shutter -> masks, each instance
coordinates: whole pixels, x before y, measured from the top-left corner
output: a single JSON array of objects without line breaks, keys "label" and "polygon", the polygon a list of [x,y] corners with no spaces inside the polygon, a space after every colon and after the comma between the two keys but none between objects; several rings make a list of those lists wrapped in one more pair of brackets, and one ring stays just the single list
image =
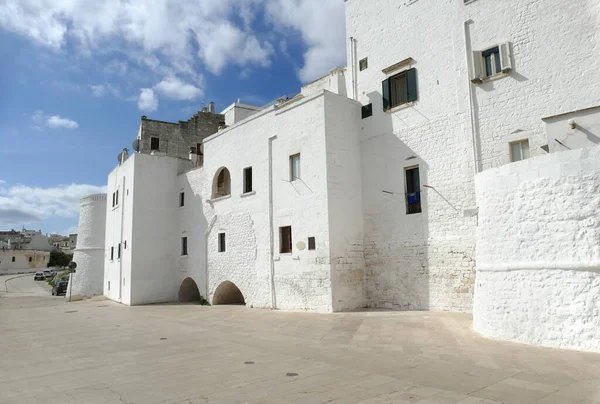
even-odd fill
[{"label": "shutter", "polygon": [[383,109],[385,111],[391,108],[391,98],[390,81],[391,80],[387,79],[382,82]]},{"label": "shutter", "polygon": [[417,83],[416,68],[411,68],[406,72],[407,88],[407,102],[411,102],[416,101],[418,97],[417,88]]},{"label": "shutter", "polygon": [[512,69],[512,62],[511,47],[509,42],[499,45],[499,49],[501,65],[501,71],[504,73],[509,73]]},{"label": "shutter", "polygon": [[475,80],[480,79],[486,76],[485,72],[484,59],[481,51],[474,51],[473,54],[473,74],[472,81],[477,81]]}]

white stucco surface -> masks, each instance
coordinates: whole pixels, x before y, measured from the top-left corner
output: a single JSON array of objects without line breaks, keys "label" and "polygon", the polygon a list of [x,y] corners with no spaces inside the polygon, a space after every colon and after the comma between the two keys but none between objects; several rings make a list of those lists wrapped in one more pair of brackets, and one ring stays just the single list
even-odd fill
[{"label": "white stucco surface", "polygon": [[103,294],[104,262],[104,243],[106,219],[107,194],[96,194],[81,198],[80,205],[80,212],[78,228],[78,236],[76,249],[73,255],[73,260],[77,265],[76,273],[71,277],[69,282],[73,284],[67,288],[67,294],[72,293],[73,297],[77,296],[82,297],[89,297]]},{"label": "white stucco surface", "polygon": [[476,177],[479,224],[477,230],[477,272],[473,314],[475,330],[487,336],[539,345],[600,351],[600,244],[600,146],[545,155],[483,172]]}]

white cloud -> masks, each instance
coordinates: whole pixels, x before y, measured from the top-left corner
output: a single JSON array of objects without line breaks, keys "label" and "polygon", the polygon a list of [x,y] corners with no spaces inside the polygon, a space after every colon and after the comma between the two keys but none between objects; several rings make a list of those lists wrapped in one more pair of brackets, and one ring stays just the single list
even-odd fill
[{"label": "white cloud", "polygon": [[87,195],[106,192],[106,187],[83,184],[73,184],[69,185],[61,185],[51,188],[43,188],[18,185],[4,188],[0,187],[0,224],[5,225],[19,225],[31,223],[36,223],[51,217],[62,217],[69,218],[76,217],[79,213],[80,198]]},{"label": "white cloud", "polygon": [[178,100],[192,100],[197,98],[203,96],[203,91],[199,88],[187,83],[185,83],[176,77],[171,76],[166,78],[154,86],[154,89],[158,92],[167,97]]},{"label": "white cloud", "polygon": [[102,97],[108,94],[110,94],[116,98],[120,98],[120,91],[115,87],[110,84],[101,84],[97,85],[90,85],[91,92],[94,97]]},{"label": "white cloud", "polygon": [[78,123],[76,121],[69,119],[60,117],[59,115],[52,115],[54,116],[50,116],[47,120],[47,125],[51,128],[56,128],[75,129],[79,127]]},{"label": "white cloud", "polygon": [[2,180],[0,178],[0,185],[6,184],[7,182],[8,181]]},{"label": "white cloud", "polygon": [[149,88],[141,88],[138,100],[138,107],[140,111],[145,112],[153,112],[158,108],[159,102],[153,90]]},{"label": "white cloud", "polygon": [[46,114],[41,110],[36,110],[32,115],[32,119],[33,123],[32,127],[37,130],[42,130],[46,127],[54,129],[75,129],[79,127],[79,124],[75,121],[70,119],[64,118],[58,115],[54,115],[50,116]]},{"label": "white cloud", "polygon": [[321,0],[317,2],[313,0],[267,0],[266,9],[267,18],[276,26],[284,29],[290,28],[300,33],[302,38],[308,49],[304,56],[304,66],[299,73],[300,79],[304,82],[308,82],[323,75],[336,66],[342,66],[346,64],[346,48],[344,2],[340,0]]}]

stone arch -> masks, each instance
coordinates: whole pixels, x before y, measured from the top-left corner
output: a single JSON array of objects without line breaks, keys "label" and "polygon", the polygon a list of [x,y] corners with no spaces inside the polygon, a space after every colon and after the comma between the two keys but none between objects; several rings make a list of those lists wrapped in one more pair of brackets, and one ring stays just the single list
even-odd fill
[{"label": "stone arch", "polygon": [[178,298],[178,302],[200,302],[202,299],[199,290],[195,281],[190,277],[186,277],[182,282],[179,289]]},{"label": "stone arch", "polygon": [[225,167],[221,167],[217,172],[215,176],[213,181],[212,194],[212,199],[231,195],[231,178],[229,170]]},{"label": "stone arch", "polygon": [[245,300],[243,295],[238,287],[233,283],[229,281],[224,281],[217,287],[214,293],[212,305],[245,305]]}]

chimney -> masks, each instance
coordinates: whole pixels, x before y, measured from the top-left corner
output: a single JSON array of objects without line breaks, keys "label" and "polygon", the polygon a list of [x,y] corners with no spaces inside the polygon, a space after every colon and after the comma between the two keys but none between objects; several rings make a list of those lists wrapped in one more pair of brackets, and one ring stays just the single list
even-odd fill
[{"label": "chimney", "polygon": [[210,102],[210,111],[213,115],[215,112],[215,104],[214,102]]}]

